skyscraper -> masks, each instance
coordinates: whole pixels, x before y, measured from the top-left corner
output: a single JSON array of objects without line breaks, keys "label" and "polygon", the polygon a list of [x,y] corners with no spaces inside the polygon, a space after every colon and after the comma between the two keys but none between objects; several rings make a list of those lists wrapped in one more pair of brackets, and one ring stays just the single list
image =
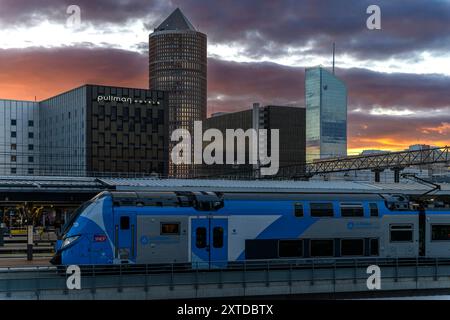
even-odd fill
[{"label": "skyscraper", "polygon": [[306,68],[305,79],[305,95],[306,117],[306,158],[307,162],[317,159],[347,156],[347,89],[345,83],[333,74],[321,67]]},{"label": "skyscraper", "polygon": [[[149,85],[151,90],[162,90],[169,93],[169,133],[178,128],[188,129],[192,135],[194,121],[202,121],[206,119],[207,105],[207,38],[205,34],[198,32],[184,15],[178,7],[170,16],[159,25],[149,37]],[[194,165],[174,165],[170,160],[169,167],[169,175],[176,177],[188,177],[194,174]],[[169,147],[170,151],[175,143],[170,143]]]}]

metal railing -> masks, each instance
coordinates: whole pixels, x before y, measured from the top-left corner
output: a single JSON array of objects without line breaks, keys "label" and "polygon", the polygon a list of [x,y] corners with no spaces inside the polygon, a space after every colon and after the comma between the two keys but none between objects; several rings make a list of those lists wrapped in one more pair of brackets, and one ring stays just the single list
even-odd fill
[{"label": "metal railing", "polygon": [[[174,290],[180,286],[190,286],[193,291],[204,285],[210,286],[215,284],[219,289],[225,285],[234,285],[244,288],[251,284],[264,284],[268,287],[275,282],[289,286],[298,281],[310,287],[317,283],[329,282],[335,286],[333,290],[338,290],[339,282],[344,281],[355,283],[365,282],[368,276],[367,267],[371,265],[378,265],[382,271],[381,277],[383,281],[397,282],[405,279],[417,283],[420,278],[424,278],[431,282],[436,282],[442,277],[450,277],[450,258],[432,259],[419,258],[411,259],[384,259],[368,258],[366,259],[334,259],[263,260],[227,263],[223,262],[216,262],[212,264],[222,266],[205,269],[199,268],[207,265],[203,263],[142,265],[119,265],[115,266],[87,265],[81,265],[81,288],[94,293],[101,289],[113,289],[120,293],[125,288],[140,288],[146,291],[159,287],[164,286]],[[68,277],[63,267],[24,267],[0,268],[0,293],[9,296],[16,293],[25,292],[32,292],[38,297],[41,291],[57,291],[61,294],[67,294],[68,290],[66,284]]]}]

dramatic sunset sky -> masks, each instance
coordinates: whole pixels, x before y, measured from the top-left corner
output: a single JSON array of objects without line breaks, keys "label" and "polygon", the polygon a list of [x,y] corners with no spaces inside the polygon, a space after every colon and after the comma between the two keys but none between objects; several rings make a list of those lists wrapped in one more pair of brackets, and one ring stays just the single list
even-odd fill
[{"label": "dramatic sunset sky", "polygon": [[[336,42],[337,74],[347,83],[349,94],[349,155],[365,149],[401,150],[411,144],[422,143],[444,146],[450,143],[450,0],[367,1],[363,0],[214,0],[110,0],[0,0],[0,98],[40,100],[84,83],[91,83],[148,88],[148,69],[147,46],[148,34],[178,6],[197,29],[208,35],[208,112],[233,111],[249,108],[252,102],[304,106],[304,68],[320,64],[330,67],[332,42]],[[370,30],[366,29],[367,7],[374,3],[381,7],[382,30]],[[80,28],[68,27],[66,9],[71,3],[81,7],[81,24]]]}]

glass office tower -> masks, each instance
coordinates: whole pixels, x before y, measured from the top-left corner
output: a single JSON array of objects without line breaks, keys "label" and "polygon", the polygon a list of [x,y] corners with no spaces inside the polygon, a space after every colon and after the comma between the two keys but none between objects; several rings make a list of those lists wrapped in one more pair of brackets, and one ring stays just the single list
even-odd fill
[{"label": "glass office tower", "polygon": [[343,81],[338,78],[332,73],[321,67],[306,68],[305,79],[305,95],[306,117],[306,160],[309,162],[318,159],[341,157],[347,155],[347,88]]}]

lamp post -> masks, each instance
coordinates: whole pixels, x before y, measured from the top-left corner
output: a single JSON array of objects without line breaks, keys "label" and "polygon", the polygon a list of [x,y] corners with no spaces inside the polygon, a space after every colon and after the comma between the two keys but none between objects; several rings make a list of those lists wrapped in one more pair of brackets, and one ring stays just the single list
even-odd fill
[{"label": "lamp post", "polygon": [[27,260],[29,261],[33,260],[33,226],[32,224],[28,224],[27,227]]}]

